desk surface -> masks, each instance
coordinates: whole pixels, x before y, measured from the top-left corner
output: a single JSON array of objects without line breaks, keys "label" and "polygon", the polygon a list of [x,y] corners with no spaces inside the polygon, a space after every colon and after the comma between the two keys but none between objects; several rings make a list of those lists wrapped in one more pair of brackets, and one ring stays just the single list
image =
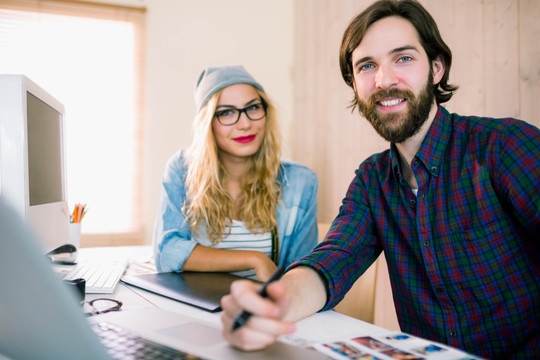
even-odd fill
[{"label": "desk surface", "polygon": [[[331,355],[331,344],[357,338],[371,338],[386,339],[398,335],[410,337],[410,349],[425,349],[426,352],[417,351],[418,358],[428,355],[430,359],[474,359],[475,357],[450,347],[426,340],[413,337],[399,332],[391,331],[331,310],[315,314],[297,323],[297,331],[293,334],[282,338],[281,341],[304,347],[312,346]],[[197,308],[120,282],[112,295],[107,293],[106,297],[110,297],[123,301],[123,310],[135,310],[150,307],[156,307],[172,312],[190,316],[201,321],[213,323],[220,326],[220,313],[212,313]],[[127,247],[90,248],[83,248],[79,249],[81,258],[90,257],[98,257],[102,259],[106,256],[127,256],[130,260],[126,274],[138,274],[156,272],[153,262],[152,248],[148,246],[129,246]],[[86,294],[86,300],[104,296],[102,294]],[[442,351],[436,350],[434,355],[433,349],[441,349]]]},{"label": "desk surface", "polygon": [[[387,330],[357,319],[332,311],[325,311],[298,322],[296,334],[289,337],[289,341],[297,341],[302,344],[313,342],[336,340],[356,335],[360,333],[371,334],[378,332],[387,332]],[[106,297],[114,298],[123,302],[123,310],[134,310],[149,307],[158,307],[173,312],[191,316],[211,323],[220,323],[220,314],[208,312],[197,308],[120,282],[112,295],[107,293]],[[152,250],[150,246],[129,246],[127,247],[93,248],[81,248],[79,256],[83,258],[90,257],[98,257],[102,259],[106,256],[116,257],[120,254],[129,257],[129,265],[126,274],[139,274],[156,272],[153,262]],[[85,299],[89,300],[104,296],[104,294],[87,294]]]},{"label": "desk surface", "polygon": [[[373,333],[378,331],[386,332],[387,330],[357,319],[332,311],[325,311],[298,322],[298,329],[296,334],[290,338],[294,341],[296,337],[302,343],[309,341],[323,341],[341,339],[350,335],[356,335],[361,331],[367,333]],[[217,323],[221,322],[219,313],[212,313],[197,308],[120,282],[113,293],[105,296],[117,299],[123,302],[122,310],[134,310],[149,307],[158,307],[170,311],[194,317],[208,322]],[[101,260],[105,256],[117,256],[114,254],[129,254],[130,262],[125,274],[142,274],[156,272],[153,262],[152,250],[151,246],[126,246],[128,247],[92,248],[80,248],[80,256],[84,258],[98,256]],[[103,294],[87,294],[86,299],[91,300],[105,295]],[[331,332],[327,331],[330,325],[339,323],[339,327]]]}]

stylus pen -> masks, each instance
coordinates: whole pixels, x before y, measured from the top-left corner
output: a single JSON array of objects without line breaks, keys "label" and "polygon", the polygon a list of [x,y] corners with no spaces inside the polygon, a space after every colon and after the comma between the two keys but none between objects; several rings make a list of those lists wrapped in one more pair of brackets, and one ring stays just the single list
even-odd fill
[{"label": "stylus pen", "polygon": [[[266,298],[268,295],[266,290],[268,285],[273,282],[281,278],[285,271],[285,267],[279,266],[276,270],[271,276],[268,281],[264,283],[262,287],[258,293],[261,297]],[[232,327],[233,332],[241,327],[245,325],[248,320],[252,315],[250,312],[244,310],[234,321]]]}]

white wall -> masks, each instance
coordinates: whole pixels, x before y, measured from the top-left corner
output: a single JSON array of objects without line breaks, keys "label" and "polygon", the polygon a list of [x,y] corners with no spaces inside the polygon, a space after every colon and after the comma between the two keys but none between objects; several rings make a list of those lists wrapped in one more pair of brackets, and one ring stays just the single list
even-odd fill
[{"label": "white wall", "polygon": [[[191,140],[191,123],[195,113],[193,98],[194,84],[201,70],[208,66],[242,64],[261,83],[280,111],[283,134],[290,126],[292,111],[293,21],[294,2],[287,0],[196,0],[135,0],[127,2],[145,6],[147,10],[145,82],[145,109],[143,149],[144,153],[142,202],[146,244],[150,243],[155,214],[160,192],[160,180],[167,159],[178,149],[187,147]],[[287,142],[283,154],[288,155]]]},{"label": "white wall", "polygon": [[[166,161],[174,151],[189,146],[191,135],[191,121],[194,115],[193,92],[195,80],[203,67],[227,64],[243,64],[261,82],[280,109],[285,148],[284,154],[310,166],[317,172],[320,181],[319,200],[319,214],[326,223],[333,219],[354,169],[366,155],[354,156],[358,146],[357,134],[363,134],[361,143],[364,153],[370,154],[387,146],[357,114],[351,114],[346,106],[352,95],[341,79],[337,66],[338,44],[349,19],[363,9],[371,0],[353,0],[332,2],[303,0],[96,0],[147,7],[146,39],[144,144],[143,189],[142,193],[145,242],[149,243],[160,190],[160,179]],[[427,0],[422,1],[437,20],[445,38],[455,55],[451,81],[462,86],[451,103],[464,103],[474,114],[494,116],[517,116],[539,124],[534,114],[538,112],[538,45],[538,7],[535,2],[513,0],[506,3],[478,1],[467,3],[458,0],[433,3]],[[508,73],[506,57],[491,55],[502,51],[496,47],[515,43],[516,38],[520,39],[522,52],[531,53],[519,63],[521,77]],[[522,110],[519,115],[509,108],[508,94],[522,94]],[[477,34],[473,41],[466,42],[455,40],[465,35]],[[504,79],[503,86],[493,86],[493,78]],[[497,22],[477,22],[484,18],[497,18]],[[297,118],[293,123],[294,110],[293,104],[295,98]],[[330,134],[342,131],[333,142]],[[453,106],[452,111],[471,113]],[[482,76],[486,77],[487,81],[471,80]],[[345,176],[334,168],[344,168]],[[507,46],[507,52],[511,55],[514,48]],[[293,87],[293,74],[298,81]],[[330,181],[330,177],[336,178],[337,184]],[[338,155],[326,150],[331,147]],[[520,36],[513,36],[520,29]],[[323,106],[328,112],[320,111]]]}]

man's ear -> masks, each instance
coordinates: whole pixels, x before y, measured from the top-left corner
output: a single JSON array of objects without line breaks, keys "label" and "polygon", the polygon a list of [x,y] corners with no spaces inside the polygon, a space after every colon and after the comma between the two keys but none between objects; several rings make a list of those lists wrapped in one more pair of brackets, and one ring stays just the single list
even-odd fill
[{"label": "man's ear", "polygon": [[441,56],[443,55],[438,55],[436,59],[432,61],[433,78],[433,82],[434,84],[438,84],[441,80],[446,70],[445,62],[443,57]]}]

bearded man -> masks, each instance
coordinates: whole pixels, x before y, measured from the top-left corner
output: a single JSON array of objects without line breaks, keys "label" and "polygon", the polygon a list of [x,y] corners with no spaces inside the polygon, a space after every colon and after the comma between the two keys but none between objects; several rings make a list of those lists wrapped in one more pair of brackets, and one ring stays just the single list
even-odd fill
[{"label": "bearded man", "polygon": [[[510,118],[498,119],[450,114],[441,104],[449,100],[457,87],[448,83],[452,57],[450,50],[444,42],[432,17],[416,0],[382,0],[376,2],[352,20],[344,34],[340,54],[340,65],[343,78],[354,91],[353,108],[357,107],[382,137],[391,142],[389,150],[371,156],[360,165],[326,237],[311,253],[292,264],[282,278],[267,287],[267,300],[256,294],[257,287],[246,282],[233,283],[230,294],[222,299],[224,336],[234,346],[246,350],[262,348],[274,342],[279,336],[294,331],[294,322],[317,311],[330,309],[337,305],[357,279],[383,252],[387,262],[397,315],[402,331],[449,345],[486,358],[538,358],[540,354],[540,168],[540,130],[525,122]],[[234,318],[242,308],[254,314],[242,329],[230,331]]]}]

